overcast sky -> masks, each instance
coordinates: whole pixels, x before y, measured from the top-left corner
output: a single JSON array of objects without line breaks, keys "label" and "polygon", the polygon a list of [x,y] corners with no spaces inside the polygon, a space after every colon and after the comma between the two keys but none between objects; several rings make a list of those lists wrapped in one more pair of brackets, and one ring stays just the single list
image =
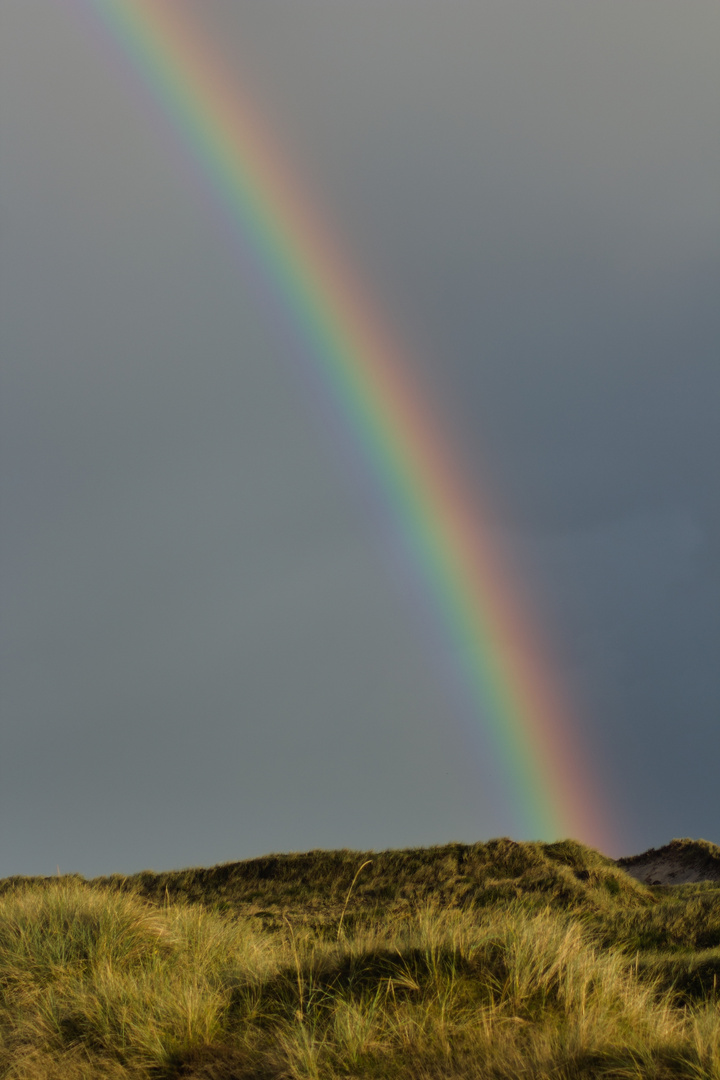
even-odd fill
[{"label": "overcast sky", "polygon": [[[312,847],[383,848],[518,835],[517,816],[482,733],[468,730],[376,522],[266,317],[183,150],[81,5],[50,0],[3,0],[0,9],[0,257],[2,321],[2,718],[0,732],[0,875],[127,872],[197,865]],[[578,734],[599,784],[619,856],[686,835],[720,842],[720,124],[720,7],[715,0],[437,0],[181,0],[243,81],[323,209],[451,423],[468,472],[491,486],[499,509],[499,539],[513,556],[575,708]]]}]

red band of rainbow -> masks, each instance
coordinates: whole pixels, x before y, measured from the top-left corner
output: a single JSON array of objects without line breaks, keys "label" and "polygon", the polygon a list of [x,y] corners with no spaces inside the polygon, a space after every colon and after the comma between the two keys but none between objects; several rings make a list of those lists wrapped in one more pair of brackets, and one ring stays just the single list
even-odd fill
[{"label": "red band of rainbow", "polygon": [[326,385],[393,514],[441,624],[443,637],[472,699],[478,722],[490,737],[521,828],[528,837],[551,840],[568,834],[607,851],[611,845],[607,817],[594,791],[570,715],[535,633],[492,545],[476,498],[437,423],[435,412],[398,347],[380,321],[379,310],[356,279],[322,219],[280,155],[253,104],[189,15],[182,0],[84,0],[84,5],[102,24],[156,101],[221,202],[223,210],[273,284]]}]

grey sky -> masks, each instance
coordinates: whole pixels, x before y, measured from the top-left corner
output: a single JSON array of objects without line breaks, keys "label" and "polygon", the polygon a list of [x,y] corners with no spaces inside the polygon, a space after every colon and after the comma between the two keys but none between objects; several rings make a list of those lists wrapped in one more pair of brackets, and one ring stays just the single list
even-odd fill
[{"label": "grey sky", "polygon": [[[415,623],[412,599],[272,326],[254,309],[251,291],[182,152],[79,8],[49,0],[4,0],[0,13],[0,201],[2,312],[2,717],[0,765],[1,875],[76,870],[86,874],[199,864],[314,846],[386,847],[517,833],[517,822],[482,733],[469,733]],[[686,834],[718,841],[720,730],[720,304],[719,7],[713,2],[665,0],[409,2],[190,0],[186,2],[242,76],[324,207],[452,421],[470,469],[490,484],[502,509],[502,542],[523,567],[567,685],[624,854]]]}]

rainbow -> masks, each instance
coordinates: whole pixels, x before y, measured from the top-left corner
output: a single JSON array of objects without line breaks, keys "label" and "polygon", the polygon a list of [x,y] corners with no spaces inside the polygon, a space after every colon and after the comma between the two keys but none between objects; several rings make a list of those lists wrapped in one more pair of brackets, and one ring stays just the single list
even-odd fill
[{"label": "rainbow", "polygon": [[540,639],[488,536],[489,507],[480,507],[437,420],[437,412],[383,321],[378,307],[352,271],[337,242],[272,139],[253,102],[190,17],[182,0],[79,0],[150,95],[205,180],[261,276],[270,282],[296,335],[300,339],[389,512],[432,609],[477,721],[489,737],[521,831],[528,837],[550,840],[569,834],[607,851],[610,844],[607,814],[594,790],[569,710],[541,648]]}]

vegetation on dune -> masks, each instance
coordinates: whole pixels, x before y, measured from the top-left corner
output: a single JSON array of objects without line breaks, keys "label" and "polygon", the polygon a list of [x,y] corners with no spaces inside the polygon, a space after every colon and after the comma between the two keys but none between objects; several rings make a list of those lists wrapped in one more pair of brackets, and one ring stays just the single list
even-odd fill
[{"label": "vegetation on dune", "polygon": [[251,1080],[413,1077],[418,1080],[631,1077],[720,1079],[720,884],[649,888],[631,878],[611,860],[576,843],[524,844],[503,840],[486,844],[370,854],[343,851],[272,857],[207,869],[100,879],[7,879],[0,883],[0,1076],[9,1080]]}]

